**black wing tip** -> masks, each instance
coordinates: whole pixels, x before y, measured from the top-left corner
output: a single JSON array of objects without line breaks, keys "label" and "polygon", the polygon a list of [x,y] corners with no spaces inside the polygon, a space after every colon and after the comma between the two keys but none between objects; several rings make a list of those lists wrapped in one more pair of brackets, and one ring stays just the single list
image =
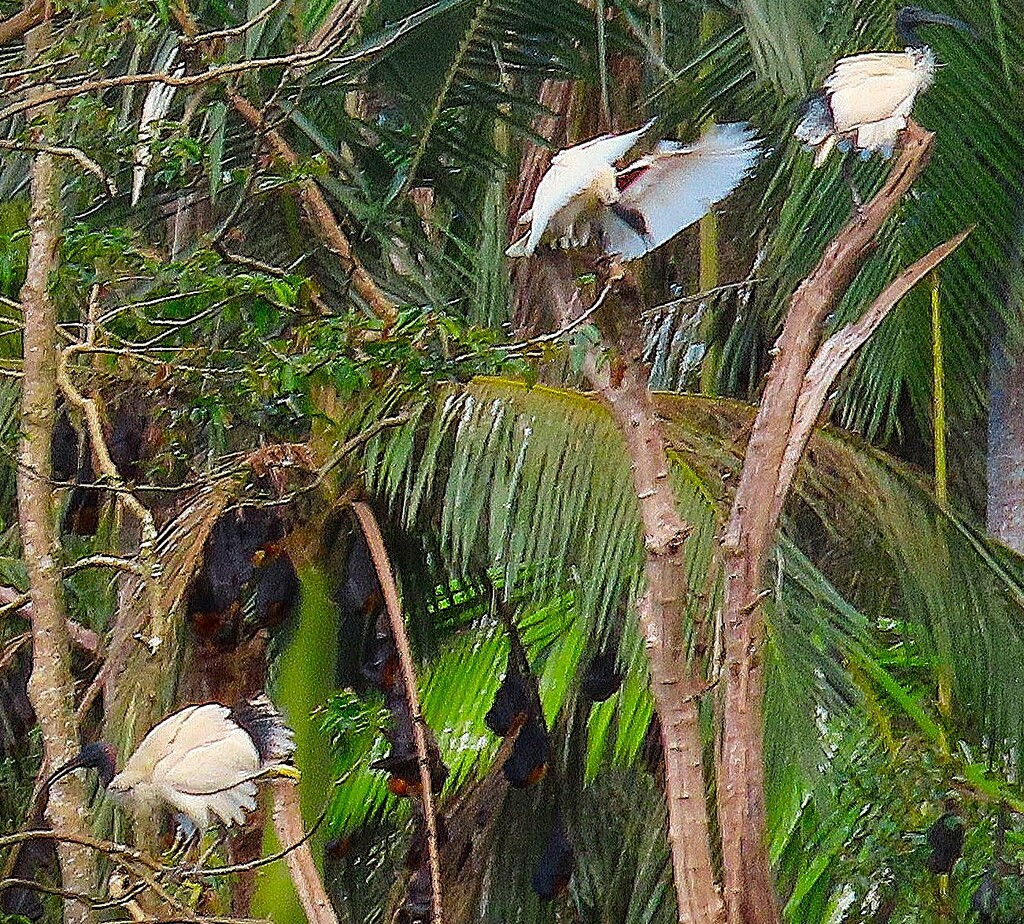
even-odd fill
[{"label": "black wing tip", "polygon": [[263,762],[276,762],[288,760],[293,756],[295,748],[294,733],[288,726],[280,713],[266,694],[260,694],[237,705],[231,710],[230,718],[250,736]]}]

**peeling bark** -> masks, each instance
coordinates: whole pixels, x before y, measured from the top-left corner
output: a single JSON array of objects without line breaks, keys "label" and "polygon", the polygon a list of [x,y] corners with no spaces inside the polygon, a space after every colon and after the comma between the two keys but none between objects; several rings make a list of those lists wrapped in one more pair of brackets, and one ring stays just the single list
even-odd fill
[{"label": "peeling bark", "polygon": [[[24,560],[29,578],[32,612],[33,667],[27,690],[42,733],[47,767],[53,768],[70,759],[79,748],[70,662],[70,643],[62,596],[59,542],[54,530],[50,455],[56,411],[57,365],[56,325],[58,311],[47,286],[58,265],[61,228],[60,179],[53,154],[40,152],[34,158],[31,173],[28,268],[20,296],[24,313],[24,372],[17,479],[18,509]],[[56,832],[78,837],[86,834],[84,783],[70,775],[51,789],[46,815]],[[57,845],[63,883],[68,890],[91,893],[94,874],[91,852],[82,845],[61,842]],[[30,64],[49,43],[49,23],[44,23],[27,34],[26,52]],[[93,920],[89,906],[67,898],[64,904],[65,921],[75,924]],[[35,130],[39,142],[46,128]]]},{"label": "peeling bark", "polygon": [[[864,210],[845,227],[825,251],[820,262],[793,295],[748,445],[723,545],[726,577],[723,616],[726,645],[724,712],[718,795],[728,924],[777,924],[781,919],[772,881],[767,850],[764,792],[764,663],[765,621],[759,604],[764,568],[782,508],[811,428],[824,404],[829,387],[853,351],[831,339],[815,360],[824,319],[837,303],[875,246],[875,236],[927,164],[933,137],[912,122],[905,133],[902,152],[884,186]],[[894,300],[882,311],[876,311],[876,327]],[[890,286],[882,296],[902,295]],[[862,332],[861,344],[874,327]],[[913,275],[914,267],[900,279]]]}]

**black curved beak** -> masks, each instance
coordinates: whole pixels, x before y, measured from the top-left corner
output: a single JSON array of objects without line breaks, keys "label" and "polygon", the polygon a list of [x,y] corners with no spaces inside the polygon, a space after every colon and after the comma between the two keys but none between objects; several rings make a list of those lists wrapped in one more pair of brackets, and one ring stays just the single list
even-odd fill
[{"label": "black curved beak", "polygon": [[56,769],[47,779],[44,784],[44,789],[48,790],[58,781],[76,770],[86,766],[81,752],[76,757]]},{"label": "black curved beak", "polygon": [[915,28],[923,25],[941,25],[953,28],[959,31],[968,33],[977,39],[980,35],[973,26],[954,17],[918,8],[905,8],[899,15],[905,17],[911,27]]},{"label": "black curved beak", "polygon": [[115,773],[116,754],[113,748],[105,742],[99,741],[84,746],[74,758],[55,770],[46,781],[44,785],[46,789],[50,788],[53,784],[77,769],[93,769],[97,770],[101,784],[105,789],[109,784]]},{"label": "black curved beak", "polygon": [[944,14],[932,13],[928,13],[922,22],[929,24],[944,25],[969,34],[976,39],[980,37],[978,31],[971,25],[963,21]]}]

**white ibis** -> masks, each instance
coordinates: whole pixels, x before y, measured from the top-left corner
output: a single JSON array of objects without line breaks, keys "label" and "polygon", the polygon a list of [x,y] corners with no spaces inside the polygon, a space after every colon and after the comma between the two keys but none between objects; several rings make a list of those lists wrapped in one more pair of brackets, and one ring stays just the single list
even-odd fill
[{"label": "white ibis", "polygon": [[820,90],[805,101],[795,135],[805,146],[816,150],[815,167],[822,165],[834,147],[846,152],[854,148],[865,158],[877,151],[887,158],[892,155],[900,132],[905,128],[917,95],[932,85],[937,67],[934,52],[916,35],[916,28],[928,24],[946,25],[964,31],[973,32],[970,26],[954,18],[915,7],[903,7],[896,17],[896,33],[906,48],[901,52],[867,52],[840,59]]},{"label": "white ibis", "polygon": [[78,768],[96,768],[101,783],[116,802],[134,811],[166,805],[172,808],[187,842],[203,834],[215,818],[226,826],[244,823],[246,813],[256,807],[256,780],[269,776],[299,777],[296,768],[284,764],[294,753],[294,736],[266,695],[261,695],[233,709],[217,703],[188,706],[167,717],[149,731],[120,772],[115,775],[116,753],[112,745],[101,741],[84,746],[77,756],[53,774],[47,785]]},{"label": "white ibis", "polygon": [[708,213],[711,207],[730,193],[750,171],[758,157],[759,145],[748,125],[739,122],[714,126],[693,145],[660,140],[652,152],[618,170],[614,164],[633,147],[654,122],[650,122],[634,131],[615,135],[605,135],[558,152],[538,185],[531,208],[518,220],[530,229],[506,250],[508,257],[529,257],[541,244],[581,248],[594,239],[604,253],[626,260],[639,259]]}]

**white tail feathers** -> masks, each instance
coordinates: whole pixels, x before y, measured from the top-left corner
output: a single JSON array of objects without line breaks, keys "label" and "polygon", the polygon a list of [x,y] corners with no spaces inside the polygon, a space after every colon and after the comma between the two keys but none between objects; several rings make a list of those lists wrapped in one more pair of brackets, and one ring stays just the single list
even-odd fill
[{"label": "white tail feathers", "polygon": [[218,793],[207,798],[208,809],[214,814],[227,826],[234,824],[244,824],[246,813],[256,809],[256,783],[246,781],[222,793]]}]

